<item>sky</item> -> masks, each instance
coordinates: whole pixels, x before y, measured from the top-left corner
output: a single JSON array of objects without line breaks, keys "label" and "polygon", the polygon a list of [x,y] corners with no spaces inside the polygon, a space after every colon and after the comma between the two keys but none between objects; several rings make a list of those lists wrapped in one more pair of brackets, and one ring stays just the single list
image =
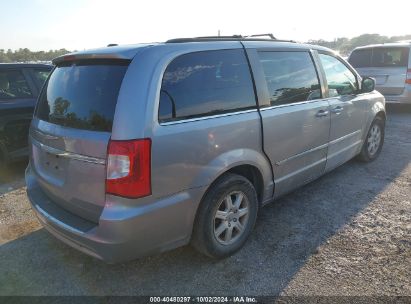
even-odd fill
[{"label": "sky", "polygon": [[298,0],[273,0],[269,1],[253,0],[244,1],[218,0],[172,0],[166,1],[150,0],[0,0],[0,49],[9,49],[28,48],[34,51],[65,48],[69,50],[79,50],[104,46],[110,43],[127,44],[146,42],[164,41],[171,38],[216,35],[220,29],[221,35],[273,33],[277,38],[294,40],[303,42],[312,39],[320,39],[331,40],[338,37],[346,37],[350,38],[366,33],[374,33],[390,36],[411,34],[411,29],[409,20],[411,4],[410,0],[392,0],[388,1],[370,0]]}]

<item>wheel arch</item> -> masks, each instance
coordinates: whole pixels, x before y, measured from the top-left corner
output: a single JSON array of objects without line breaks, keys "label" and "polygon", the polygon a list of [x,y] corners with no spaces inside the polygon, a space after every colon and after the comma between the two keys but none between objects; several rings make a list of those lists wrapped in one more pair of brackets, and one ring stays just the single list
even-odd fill
[{"label": "wheel arch", "polygon": [[376,101],[372,101],[372,105],[370,105],[370,108],[368,113],[367,116],[364,127],[363,132],[362,140],[365,141],[367,134],[372,123],[376,117],[380,117],[384,119],[384,123],[386,120],[386,113],[384,100],[382,96],[380,97],[382,98],[377,98],[377,100]]},{"label": "wheel arch", "polygon": [[229,174],[235,174],[243,177],[247,179],[255,188],[259,204],[261,204],[263,200],[264,192],[264,182],[263,177],[259,169],[255,165],[247,164],[240,164],[230,168],[222,173],[217,177],[215,179],[207,188],[203,195],[202,200],[206,195],[214,186],[216,184],[224,177]]},{"label": "wheel arch", "polygon": [[271,168],[271,164],[263,154],[257,151],[249,149],[239,149],[235,150],[229,151],[220,155],[209,163],[193,181],[194,185],[206,182],[206,189],[202,197],[203,198],[212,186],[225,174],[232,173],[240,175],[248,179],[252,183],[256,190],[259,202],[259,203],[263,203],[273,197],[274,183]]},{"label": "wheel arch", "polygon": [[385,123],[387,117],[386,116],[386,112],[381,110],[382,111],[377,112],[375,116],[375,117],[379,117],[383,119],[384,123]]}]

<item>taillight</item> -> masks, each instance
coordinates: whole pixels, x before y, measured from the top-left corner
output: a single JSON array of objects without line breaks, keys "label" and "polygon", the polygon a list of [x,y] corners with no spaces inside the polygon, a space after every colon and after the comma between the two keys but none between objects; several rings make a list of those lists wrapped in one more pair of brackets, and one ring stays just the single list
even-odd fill
[{"label": "taillight", "polygon": [[114,140],[110,140],[108,147],[107,164],[106,193],[129,198],[137,198],[146,196],[151,194],[151,139],[140,139],[138,140],[120,141]]},{"label": "taillight", "polygon": [[408,84],[411,84],[411,69],[409,69],[407,70],[406,81],[404,81]]}]

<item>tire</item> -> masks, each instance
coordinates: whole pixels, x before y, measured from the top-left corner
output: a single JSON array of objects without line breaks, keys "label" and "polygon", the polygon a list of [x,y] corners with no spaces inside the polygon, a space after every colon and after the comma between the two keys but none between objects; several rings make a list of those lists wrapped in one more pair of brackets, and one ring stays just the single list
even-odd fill
[{"label": "tire", "polygon": [[384,142],[385,130],[385,122],[383,118],[376,116],[370,127],[365,140],[361,151],[358,157],[358,159],[364,162],[369,162],[373,161],[377,158],[381,151]]},{"label": "tire", "polygon": [[258,210],[258,201],[256,191],[249,180],[239,175],[233,174],[226,174],[218,180],[208,191],[202,201],[198,210],[194,226],[193,234],[191,243],[198,251],[210,257],[217,258],[224,258],[230,256],[241,248],[248,238],[253,228],[256,221]]}]

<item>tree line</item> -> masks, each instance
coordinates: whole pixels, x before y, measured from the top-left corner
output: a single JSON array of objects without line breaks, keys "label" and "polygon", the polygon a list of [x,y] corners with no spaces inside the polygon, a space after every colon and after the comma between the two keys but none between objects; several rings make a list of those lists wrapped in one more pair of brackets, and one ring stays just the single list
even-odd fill
[{"label": "tree line", "polygon": [[27,48],[22,48],[13,51],[9,48],[6,52],[4,49],[0,49],[0,63],[23,62],[36,62],[41,61],[43,62],[50,61],[54,58],[71,52],[65,49],[42,51],[31,51]]},{"label": "tree line", "polygon": [[[321,40],[309,40],[308,43],[327,47],[337,51],[346,56],[356,47],[372,44],[395,42],[405,40],[411,40],[411,35],[397,36],[388,37],[377,34],[364,34],[350,39],[345,37],[337,38],[331,41]],[[6,52],[4,49],[0,49],[0,63],[21,62],[46,61],[50,61],[54,58],[71,52],[65,49],[42,51],[31,51],[27,48],[21,48],[13,51],[9,48]]]}]

